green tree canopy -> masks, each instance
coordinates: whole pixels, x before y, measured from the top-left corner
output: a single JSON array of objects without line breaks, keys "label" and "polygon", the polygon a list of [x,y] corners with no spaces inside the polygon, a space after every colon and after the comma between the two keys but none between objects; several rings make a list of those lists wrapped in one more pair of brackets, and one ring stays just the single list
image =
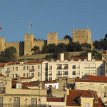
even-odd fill
[{"label": "green tree canopy", "polygon": [[56,46],[56,51],[57,53],[61,53],[66,51],[66,45],[63,43],[61,43]]},{"label": "green tree canopy", "polygon": [[0,57],[0,61],[4,62],[15,61],[17,60],[17,54],[16,56],[17,51],[16,53],[16,48],[12,47],[8,47],[10,48],[6,48],[4,51],[4,53],[3,51]]},{"label": "green tree canopy", "polygon": [[30,50],[33,51],[34,54],[38,53],[40,51],[38,46],[35,46]]}]

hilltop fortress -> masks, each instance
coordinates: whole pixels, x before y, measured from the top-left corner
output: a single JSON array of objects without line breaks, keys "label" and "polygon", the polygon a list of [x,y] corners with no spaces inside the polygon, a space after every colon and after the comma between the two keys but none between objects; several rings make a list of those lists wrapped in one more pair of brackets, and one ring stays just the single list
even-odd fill
[{"label": "hilltop fortress", "polygon": [[[34,35],[32,34],[25,34],[24,37],[24,41],[18,42],[6,42],[4,37],[0,37],[0,51],[4,51],[6,48],[11,47],[15,47],[17,51],[17,53],[19,56],[26,55],[32,55],[32,51],[31,50],[34,46],[38,46],[40,49],[41,50],[44,45],[47,44],[47,45],[50,44],[56,44],[56,45],[60,43],[68,44],[69,42],[69,40],[67,39],[58,40],[58,34],[55,32],[50,32],[52,33],[48,33],[47,38],[47,40],[39,40],[35,39]],[[90,44],[92,43],[91,36],[91,31],[88,29],[83,29],[85,30],[78,29],[80,30],[76,30],[72,33],[72,37],[74,38],[72,38],[74,42],[85,43],[90,43]]]}]

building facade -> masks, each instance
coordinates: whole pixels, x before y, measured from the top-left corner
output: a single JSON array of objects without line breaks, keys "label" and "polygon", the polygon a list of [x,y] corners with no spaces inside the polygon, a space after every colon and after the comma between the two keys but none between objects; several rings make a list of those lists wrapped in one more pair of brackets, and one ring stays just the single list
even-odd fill
[{"label": "building facade", "polygon": [[42,62],[40,61],[29,61],[27,62],[19,62],[21,63],[17,62],[13,63],[12,62],[4,64],[5,65],[1,65],[0,69],[1,67],[0,71],[2,74],[2,75],[13,78],[20,78],[18,77],[23,78],[31,78],[32,80],[32,78],[36,80],[41,80],[41,68]]},{"label": "building facade", "polygon": [[93,90],[97,92],[98,97],[100,97],[105,104],[107,101],[107,77],[103,76],[96,76],[90,75],[86,75],[80,79],[76,79],[76,83],[75,88],[81,90],[85,89],[86,90]]},{"label": "building facade", "polygon": [[36,107],[38,105],[46,105],[46,90],[40,89],[36,89],[20,88],[12,88],[12,82],[11,78],[7,77],[7,78],[3,76],[2,79],[0,75],[0,77],[0,106],[3,107]]},{"label": "building facade", "polygon": [[105,75],[105,71],[104,62],[102,60],[98,61],[94,59],[92,59],[91,54],[91,53],[88,54],[88,58],[86,59],[70,60],[71,61],[65,60],[64,59],[64,54],[61,54],[60,59],[61,60],[53,61],[54,60],[47,62],[48,66],[48,80],[55,80],[59,78],[65,77],[66,78],[72,78],[81,77],[87,74],[94,75]]}]

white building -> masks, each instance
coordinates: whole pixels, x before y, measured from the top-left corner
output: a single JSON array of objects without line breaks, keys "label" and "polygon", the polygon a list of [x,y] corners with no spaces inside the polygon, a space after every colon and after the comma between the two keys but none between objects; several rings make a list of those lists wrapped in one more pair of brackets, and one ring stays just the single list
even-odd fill
[{"label": "white building", "polygon": [[22,77],[27,78],[33,78],[34,79],[35,77],[35,80],[41,80],[41,75],[40,77],[41,73],[42,61],[29,61],[27,62],[19,62],[21,63],[17,62],[19,63],[15,62],[6,63],[4,64],[0,64],[1,65],[0,68],[0,74],[1,72],[4,76],[8,76],[14,78]]},{"label": "white building", "polygon": [[60,60],[55,61],[51,61],[47,62],[48,66],[48,80],[55,80],[61,77],[65,77],[72,78],[81,77],[87,74],[94,75],[105,75],[104,68],[104,62],[102,60],[98,60],[92,59],[91,54],[92,53],[88,53],[88,57],[87,59],[69,60],[71,61],[65,60],[64,59],[64,55],[63,52],[60,56]]}]

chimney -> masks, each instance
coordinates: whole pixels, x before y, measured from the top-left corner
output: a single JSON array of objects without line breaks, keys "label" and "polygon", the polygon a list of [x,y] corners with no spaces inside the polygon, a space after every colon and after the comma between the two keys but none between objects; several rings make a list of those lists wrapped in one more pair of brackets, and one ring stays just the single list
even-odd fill
[{"label": "chimney", "polygon": [[64,61],[64,53],[60,53],[60,61]]},{"label": "chimney", "polygon": [[88,61],[91,61],[92,59],[92,53],[90,51],[88,54]]}]

